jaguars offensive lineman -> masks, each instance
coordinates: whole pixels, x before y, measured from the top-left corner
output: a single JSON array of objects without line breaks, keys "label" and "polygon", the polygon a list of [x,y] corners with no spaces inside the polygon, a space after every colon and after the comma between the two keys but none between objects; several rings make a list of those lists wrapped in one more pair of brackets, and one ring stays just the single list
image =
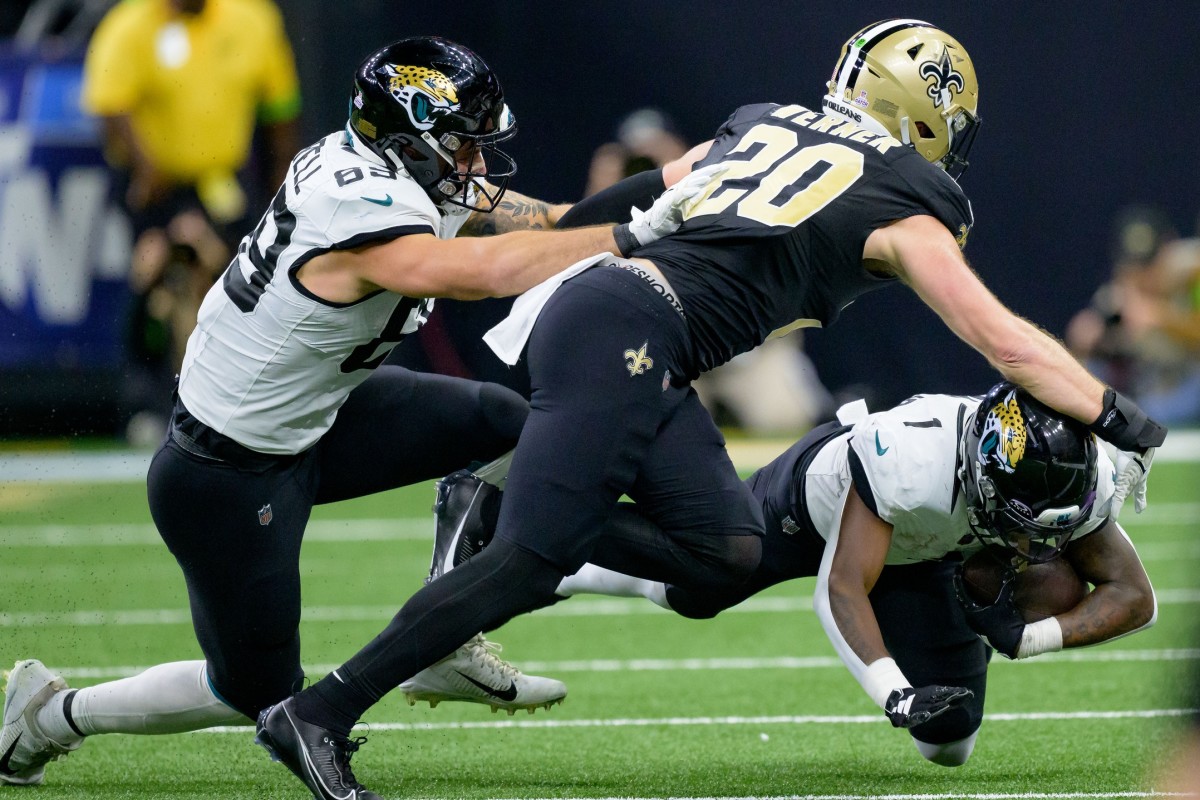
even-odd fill
[{"label": "jaguars offensive lineman", "polygon": [[[298,153],[270,207],[203,302],[179,378],[177,402],[167,438],[153,458],[147,480],[153,520],[186,577],[194,627],[206,660],[163,664],[130,679],[74,691],[34,659],[23,661],[9,674],[0,742],[0,783],[40,783],[46,762],[76,749],[86,735],[111,732],[171,733],[251,718],[301,686],[299,550],[312,507],[431,479],[477,459],[493,458],[512,448],[526,418],[526,400],[502,387],[380,365],[391,349],[424,321],[437,297],[468,299],[519,294],[578,259],[618,248],[611,226],[556,232],[520,229],[551,228],[565,209],[525,198],[503,201],[515,164],[496,145],[516,132],[497,77],[475,53],[442,38],[404,38],[374,53],[357,69],[348,125]],[[507,709],[545,707],[566,695],[561,682],[519,674],[477,636],[459,639],[453,661],[443,665],[476,701]],[[646,243],[679,223],[671,198],[684,198],[682,185],[633,226],[621,226],[620,234]],[[343,739],[328,744],[336,754],[351,746]]]},{"label": "jaguars offensive lineman", "polygon": [[[717,591],[742,583],[760,563],[763,522],[760,505],[734,471],[719,431],[689,385],[690,378],[758,345],[774,331],[806,324],[830,324],[852,299],[889,283],[906,282],[957,332],[1013,382],[1050,406],[1087,423],[1124,452],[1116,491],[1142,505],[1146,467],[1166,431],[1087,373],[1058,343],[1002,306],[971,271],[959,251],[973,223],[969,204],[956,182],[977,124],[977,84],[969,57],[958,42],[927,22],[894,19],[862,30],[844,47],[823,113],[797,105],[754,104],[736,110],[699,162],[698,170],[713,169],[676,233],[640,248],[619,228],[617,242],[636,259],[601,256],[528,292],[486,340],[504,360],[526,359],[533,388],[530,413],[512,459],[496,535],[485,551],[415,593],[380,635],[332,674],[260,716],[259,737],[290,763],[320,764],[327,739],[343,739],[365,711],[392,689],[476,633],[553,602],[559,582],[587,562],[698,592]],[[335,769],[314,768],[301,777],[317,796],[332,797],[341,780]],[[637,501],[641,516],[617,510],[622,493]]]}]

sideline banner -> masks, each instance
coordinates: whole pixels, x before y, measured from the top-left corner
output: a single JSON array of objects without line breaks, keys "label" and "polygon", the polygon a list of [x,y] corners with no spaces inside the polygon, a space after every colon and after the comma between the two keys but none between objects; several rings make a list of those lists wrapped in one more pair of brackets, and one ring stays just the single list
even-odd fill
[{"label": "sideline banner", "polygon": [[82,54],[48,60],[34,53],[0,50],[0,376],[8,370],[119,370],[123,359],[126,316],[130,296],[126,283],[130,252],[130,229],[123,212],[110,201],[110,174],[103,163],[96,124],[79,109]]}]

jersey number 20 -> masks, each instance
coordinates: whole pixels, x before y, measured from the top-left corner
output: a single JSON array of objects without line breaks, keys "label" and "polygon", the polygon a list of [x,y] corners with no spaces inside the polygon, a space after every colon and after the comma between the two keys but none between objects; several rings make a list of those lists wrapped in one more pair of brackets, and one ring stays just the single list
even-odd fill
[{"label": "jersey number 20", "polygon": [[[775,125],[761,124],[750,129],[721,161],[729,167],[711,190],[687,215],[688,219],[724,212],[732,206],[736,215],[770,226],[795,227],[817,212],[851,186],[863,173],[864,155],[855,149],[832,141],[801,148],[795,131]],[[753,184],[745,189],[740,184]]]}]

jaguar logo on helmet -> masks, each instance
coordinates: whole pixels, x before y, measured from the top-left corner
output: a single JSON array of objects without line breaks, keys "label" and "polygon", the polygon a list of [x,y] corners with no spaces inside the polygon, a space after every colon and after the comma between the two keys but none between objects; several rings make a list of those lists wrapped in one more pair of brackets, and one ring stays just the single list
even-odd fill
[{"label": "jaguar logo on helmet", "polygon": [[1015,388],[988,412],[979,441],[979,457],[982,462],[997,464],[1004,472],[1012,473],[1024,455],[1026,440],[1026,427],[1016,396]]},{"label": "jaguar logo on helmet", "polygon": [[926,92],[934,104],[934,108],[941,107],[948,110],[951,104],[950,88],[959,94],[965,90],[965,82],[962,74],[956,71],[951,62],[950,53],[948,49],[943,48],[941,58],[937,61],[928,61],[922,64],[919,69],[920,76],[925,79],[932,79],[933,82],[926,87]]},{"label": "jaguar logo on helmet", "polygon": [[385,71],[388,76],[388,91],[405,109],[416,130],[428,130],[432,128],[437,118],[460,110],[456,86],[442,72],[425,67],[405,66],[393,64],[385,64]]}]

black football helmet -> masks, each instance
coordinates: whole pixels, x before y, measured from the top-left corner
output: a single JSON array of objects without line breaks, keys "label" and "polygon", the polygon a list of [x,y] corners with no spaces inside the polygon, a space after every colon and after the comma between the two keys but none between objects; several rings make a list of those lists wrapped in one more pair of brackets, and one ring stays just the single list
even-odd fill
[{"label": "black football helmet", "polygon": [[475,53],[463,46],[441,38],[424,36],[403,39],[378,50],[361,63],[356,73],[348,123],[355,136],[391,166],[405,169],[437,205],[448,203],[488,212],[498,204],[516,167],[514,160],[495,146],[516,134],[516,122],[505,102],[502,88],[494,73]]},{"label": "black football helmet", "polygon": [[1024,561],[1035,563],[1048,561],[1059,555],[1077,529],[1088,519],[1095,501],[1098,474],[1096,440],[1084,424],[1052,410],[1010,382],[1000,382],[985,395],[965,431],[960,444],[960,477],[966,497],[968,522],[974,535],[985,544],[999,544]]}]

